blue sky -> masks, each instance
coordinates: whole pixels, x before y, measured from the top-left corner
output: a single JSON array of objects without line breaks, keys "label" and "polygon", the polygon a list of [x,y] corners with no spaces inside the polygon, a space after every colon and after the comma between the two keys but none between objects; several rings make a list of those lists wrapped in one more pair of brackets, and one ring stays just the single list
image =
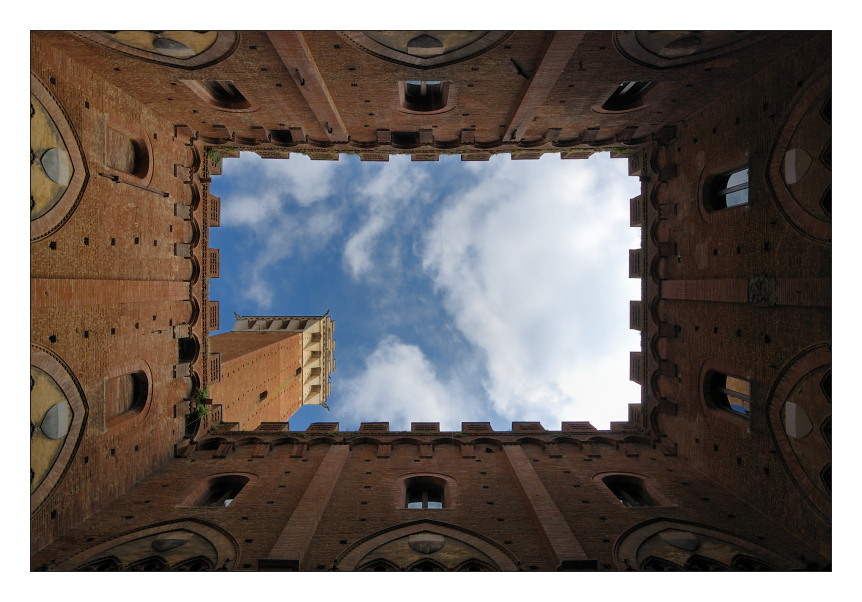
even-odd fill
[{"label": "blue sky", "polygon": [[495,429],[506,430],[517,420],[539,420],[548,429],[558,429],[563,420],[590,420],[598,429],[627,418],[627,403],[639,402],[641,388],[628,380],[629,352],[639,349],[639,334],[629,329],[629,299],[640,299],[640,281],[627,278],[628,249],[640,247],[640,230],[629,226],[629,199],[640,193],[638,178],[627,177],[627,161],[602,153],[585,160],[561,160],[557,154],[517,162],[502,154],[486,162],[461,162],[459,156],[442,156],[438,162],[411,162],[407,156],[392,156],[387,163],[365,162],[344,154],[338,162],[314,161],[294,153],[289,160],[265,160],[250,152],[224,161],[222,176],[213,178],[212,192],[221,198],[221,227],[211,229],[210,245],[221,250],[220,278],[211,280],[211,298],[221,302],[221,325],[231,328],[234,311],[246,315],[319,315],[330,309],[335,326],[337,368],[331,379],[330,413],[318,407],[304,407],[291,420],[291,429],[302,429],[313,421],[338,421],[342,430],[355,430],[361,421],[389,421],[392,430],[408,429],[411,421],[440,421],[442,430],[459,430],[461,421],[490,421]]}]

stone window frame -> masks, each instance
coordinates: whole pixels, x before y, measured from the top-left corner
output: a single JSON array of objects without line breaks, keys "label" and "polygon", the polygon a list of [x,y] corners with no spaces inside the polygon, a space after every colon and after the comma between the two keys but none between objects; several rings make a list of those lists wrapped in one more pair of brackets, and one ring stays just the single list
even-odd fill
[{"label": "stone window frame", "polygon": [[411,509],[441,509],[445,507],[445,481],[441,482],[440,480],[433,477],[414,477],[406,481],[405,504],[406,508]]},{"label": "stone window frame", "polygon": [[[412,80],[400,80],[397,85],[397,100],[394,107],[400,112],[417,115],[436,115],[450,111],[455,108],[458,97],[458,88],[450,82],[443,80]],[[420,108],[420,102],[410,99],[417,83],[420,87],[420,97],[423,102],[433,94],[440,96],[439,100],[430,103],[432,108]],[[439,88],[432,90],[427,89],[429,85],[439,86]]]},{"label": "stone window frame", "polygon": [[233,80],[181,79],[179,81],[185,85],[209,107],[219,111],[234,113],[240,113],[257,111],[260,107],[249,99],[237,86]]},{"label": "stone window frame", "polygon": [[[104,143],[102,147],[102,165],[108,175],[114,176],[145,186],[149,184],[154,174],[154,156],[153,149],[148,136],[140,132],[133,133],[121,124],[109,118],[104,125]],[[131,146],[135,156],[131,172],[109,164],[109,140],[112,136],[125,138]]]},{"label": "stone window frame", "polygon": [[616,113],[622,112],[626,112],[639,109],[645,106],[644,100],[647,94],[656,84],[652,81],[622,81],[614,90],[601,106],[604,111]]},{"label": "stone window frame", "polygon": [[[749,192],[750,188],[750,168],[745,164],[710,177],[707,182],[704,197],[707,211],[713,212],[722,211],[748,206],[750,202]],[[746,195],[744,201],[728,204],[728,197],[744,190]],[[744,173],[745,181],[729,185],[734,178]]]},{"label": "stone window frame", "polygon": [[[621,504],[628,509],[661,508],[677,507],[660,491],[653,478],[643,474],[631,472],[612,471],[593,474],[592,480],[599,484],[610,498],[617,504]],[[643,495],[652,503],[640,505],[627,505],[617,494],[608,483],[606,479],[613,479],[632,483],[641,488]]]},{"label": "stone window frame", "polygon": [[[257,475],[239,472],[222,472],[208,475],[200,478],[197,484],[179,506],[184,507],[224,509],[233,506],[235,502],[247,488],[250,484],[257,480]],[[222,488],[217,498],[213,496],[217,492],[217,488]]]},{"label": "stone window frame", "polygon": [[[715,369],[709,369],[704,374],[702,381],[703,396],[707,404],[712,408],[720,411],[746,420],[750,420],[753,382],[750,378],[738,376]],[[734,379],[746,384],[748,388],[748,393],[733,387],[728,386],[728,379]],[[723,378],[723,384],[718,381]],[[732,398],[738,402],[733,403]]]},{"label": "stone window frame", "polygon": [[[441,473],[423,472],[403,474],[396,478],[393,484],[393,500],[395,508],[408,512],[428,511],[439,512],[454,509],[457,505],[457,487],[455,479],[450,476]],[[424,480],[442,489],[442,508],[408,508],[408,492],[412,484],[421,485]]]},{"label": "stone window frame", "polygon": [[[129,420],[138,416],[145,417],[149,411],[153,397],[153,381],[151,369],[145,361],[140,360],[116,367],[110,371],[103,380],[105,408],[104,420],[106,429],[112,429]],[[135,385],[132,404],[128,409],[113,416],[107,416],[107,387],[110,380],[131,374],[135,381]]]}]

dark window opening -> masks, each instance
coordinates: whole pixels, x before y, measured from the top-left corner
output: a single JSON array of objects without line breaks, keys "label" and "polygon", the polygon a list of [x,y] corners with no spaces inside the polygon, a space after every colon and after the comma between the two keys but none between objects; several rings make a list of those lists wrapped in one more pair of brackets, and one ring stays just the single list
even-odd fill
[{"label": "dark window opening", "polygon": [[706,378],[706,389],[705,393],[709,401],[715,406],[722,409],[728,410],[737,415],[748,417],[751,412],[751,386],[750,381],[717,372],[709,372]]},{"label": "dark window opening", "polygon": [[149,169],[149,155],[145,144],[109,127],[106,131],[105,148],[106,162],[109,168],[143,179],[147,174]]},{"label": "dark window opening", "polygon": [[712,559],[697,555],[693,555],[685,564],[684,569],[687,571],[727,571],[728,567]]},{"label": "dark window opening", "polygon": [[621,503],[627,507],[646,507],[658,505],[647,492],[640,478],[626,475],[614,475],[603,478],[603,482],[614,494]]},{"label": "dark window opening", "polygon": [[409,148],[415,147],[419,145],[420,141],[419,132],[391,132],[391,143],[393,146]]},{"label": "dark window opening", "polygon": [[280,130],[270,130],[270,138],[273,143],[278,144],[293,144],[294,140],[290,130]]},{"label": "dark window opening", "polygon": [[714,210],[719,210],[738,206],[747,205],[749,200],[748,192],[749,182],[749,176],[748,167],[724,174],[713,179],[710,189],[709,200],[710,208]]},{"label": "dark window opening", "polygon": [[179,339],[178,340],[178,361],[181,363],[193,363],[197,358],[200,348],[198,343],[196,337],[184,337]]},{"label": "dark window opening", "polygon": [[820,383],[820,387],[827,399],[827,400],[831,402],[831,370],[829,370],[822,379]]},{"label": "dark window opening", "polygon": [[831,415],[824,420],[821,426],[821,433],[831,450]]},{"label": "dark window opening", "polygon": [[444,507],[444,485],[442,480],[431,477],[416,477],[409,480],[407,484],[406,497],[406,508],[413,509],[440,509]]},{"label": "dark window opening", "polygon": [[633,109],[643,105],[644,97],[646,93],[652,85],[652,82],[645,82],[627,81],[621,83],[602,106],[602,109],[609,111],[624,111]]},{"label": "dark window opening", "polygon": [[219,507],[226,507],[230,505],[238,494],[248,482],[248,477],[237,475],[229,475],[215,478],[210,481],[205,491],[194,505],[198,506]]},{"label": "dark window opening", "polygon": [[209,104],[219,109],[234,110],[242,110],[251,108],[251,104],[246,98],[230,80],[187,80],[183,82]]},{"label": "dark window opening", "polygon": [[449,86],[448,82],[436,81],[407,81],[402,84],[401,104],[404,109],[412,111],[423,112],[437,111],[445,108],[448,100]]},{"label": "dark window opening", "polygon": [[266,389],[259,394],[259,400],[262,401],[267,398],[268,394],[268,392]]},{"label": "dark window opening", "polygon": [[822,469],[820,476],[823,483],[826,488],[831,495],[831,463]]},{"label": "dark window opening", "polygon": [[142,371],[131,373],[108,379],[105,384],[105,406],[106,416],[108,420],[126,413],[136,414],[141,412],[145,406],[148,398],[149,382],[146,374]]}]

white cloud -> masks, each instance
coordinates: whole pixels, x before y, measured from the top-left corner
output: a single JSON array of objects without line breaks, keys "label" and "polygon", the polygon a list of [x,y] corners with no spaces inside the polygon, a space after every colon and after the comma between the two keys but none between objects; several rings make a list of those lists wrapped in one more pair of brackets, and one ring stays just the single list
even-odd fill
[{"label": "white cloud", "polygon": [[233,159],[223,161],[223,175],[237,177],[252,175],[258,180],[257,184],[259,188],[264,188],[277,196],[288,195],[300,206],[306,206],[324,199],[333,192],[333,180],[338,166],[336,161],[314,161],[305,155],[293,154],[286,160],[264,159],[253,153],[241,153],[239,160]]},{"label": "white cloud", "polygon": [[224,195],[221,200],[221,228],[243,228],[247,236],[254,239],[239,276],[240,280],[239,297],[258,305],[263,310],[270,309],[276,296],[274,290],[285,286],[280,273],[273,273],[272,268],[285,259],[300,256],[308,257],[321,252],[341,228],[341,208],[318,202],[331,192],[334,166],[331,162],[313,161],[302,155],[291,155],[291,160],[265,160],[252,153],[242,153],[241,158],[225,160],[222,174],[241,186],[241,190]]},{"label": "white cloud", "polygon": [[361,179],[356,185],[356,201],[365,205],[367,217],[348,239],[344,249],[344,261],[348,272],[354,279],[373,278],[375,269],[384,264],[391,274],[399,271],[398,248],[396,245],[381,249],[380,240],[398,221],[410,219],[410,205],[419,205],[426,201],[429,195],[422,190],[429,176],[414,165],[410,166],[409,157],[393,157],[391,161],[381,165],[371,177]]},{"label": "white cloud", "polygon": [[[389,335],[380,340],[377,347],[366,359],[365,364],[357,376],[340,380],[338,397],[345,402],[330,404],[334,412],[333,418],[345,423],[389,421],[391,430],[409,430],[411,422],[429,421],[440,422],[442,430],[460,430],[460,422],[465,414],[465,406],[473,406],[456,384],[441,381],[433,366],[419,347],[405,343],[396,337]],[[476,415],[476,411],[468,409],[467,414]]]},{"label": "white cloud", "polygon": [[446,307],[459,331],[484,355],[487,374],[485,387],[495,410],[509,420],[541,420],[551,429],[564,420],[606,420],[587,406],[605,402],[607,420],[626,420],[626,403],[639,401],[638,389],[628,384],[628,351],[639,348],[638,335],[628,330],[628,299],[640,298],[636,280],[626,285],[628,248],[639,246],[639,231],[628,226],[628,199],[638,193],[638,180],[626,177],[626,163],[622,159],[607,167],[592,159],[589,170],[583,162],[564,161],[552,156],[525,165],[500,156],[474,187],[448,200],[426,239],[423,262],[439,290],[445,291]]}]

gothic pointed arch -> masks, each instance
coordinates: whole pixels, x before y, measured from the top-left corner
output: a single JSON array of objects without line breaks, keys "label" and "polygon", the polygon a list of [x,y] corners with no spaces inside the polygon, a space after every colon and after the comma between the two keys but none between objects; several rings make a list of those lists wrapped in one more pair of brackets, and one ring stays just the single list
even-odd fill
[{"label": "gothic pointed arch", "polygon": [[702,524],[667,518],[654,518],[636,525],[626,531],[618,538],[614,546],[614,555],[618,568],[625,570],[749,570],[738,564],[734,567],[733,560],[742,556],[756,563],[782,570],[799,570],[807,567],[798,557],[791,558],[759,544]]},{"label": "gothic pointed arch", "polygon": [[76,568],[75,571],[86,572],[114,572],[121,571],[123,567],[118,558],[111,556],[107,556],[90,561]]},{"label": "gothic pointed arch", "polygon": [[117,30],[113,31],[82,31],[78,35],[96,44],[133,57],[159,64],[191,70],[209,66],[223,60],[232,54],[239,44],[240,34],[235,31],[204,31],[154,30],[150,31],[134,30]]},{"label": "gothic pointed arch", "polygon": [[127,566],[124,570],[134,572],[162,572],[168,570],[168,564],[166,560],[160,556],[151,556],[133,562]]},{"label": "gothic pointed arch", "polygon": [[136,529],[98,543],[60,561],[55,568],[60,571],[77,570],[93,570],[90,566],[108,566],[106,558],[121,570],[210,570],[203,567],[234,569],[240,548],[236,541],[225,531],[211,523],[195,519],[179,519]]},{"label": "gothic pointed arch", "polygon": [[77,208],[89,177],[86,159],[71,122],[58,102],[46,87],[35,75],[31,74],[30,84],[30,242],[43,239],[60,228]]},{"label": "gothic pointed arch", "polygon": [[53,353],[36,345],[31,345],[30,356],[30,412],[31,512],[35,511],[44,501],[64,475],[78,447],[87,419],[89,410],[80,383],[65,362]]},{"label": "gothic pointed arch", "polygon": [[379,531],[355,543],[336,559],[335,568],[343,571],[364,570],[382,561],[409,570],[424,570],[439,566],[444,570],[456,570],[470,562],[478,562],[487,570],[518,571],[518,559],[504,547],[493,540],[478,533],[436,521],[415,521]]},{"label": "gothic pointed arch", "polygon": [[802,493],[804,498],[824,517],[831,517],[831,359],[831,344],[823,343],[804,350],[787,362],[770,388],[766,403],[769,432],[778,452],[777,456],[792,480]]},{"label": "gothic pointed arch", "polygon": [[378,558],[357,568],[356,571],[369,572],[388,572],[401,571],[402,569],[396,564],[388,560],[382,558]]},{"label": "gothic pointed arch", "polygon": [[832,180],[831,149],[832,126],[831,121],[831,74],[830,65],[826,65],[799,94],[795,100],[775,141],[768,162],[767,183],[773,194],[778,208],[792,226],[804,236],[822,244],[831,244],[831,184]]},{"label": "gothic pointed arch", "polygon": [[713,31],[656,30],[652,31],[617,31],[613,36],[615,46],[622,55],[632,62],[658,69],[670,69],[707,61],[736,51],[767,37],[769,33],[746,31]]},{"label": "gothic pointed arch", "polygon": [[485,53],[504,41],[512,34],[508,31],[454,31],[420,30],[410,31],[342,31],[341,34],[356,47],[378,58],[405,66],[423,69],[435,68],[461,62]]}]

